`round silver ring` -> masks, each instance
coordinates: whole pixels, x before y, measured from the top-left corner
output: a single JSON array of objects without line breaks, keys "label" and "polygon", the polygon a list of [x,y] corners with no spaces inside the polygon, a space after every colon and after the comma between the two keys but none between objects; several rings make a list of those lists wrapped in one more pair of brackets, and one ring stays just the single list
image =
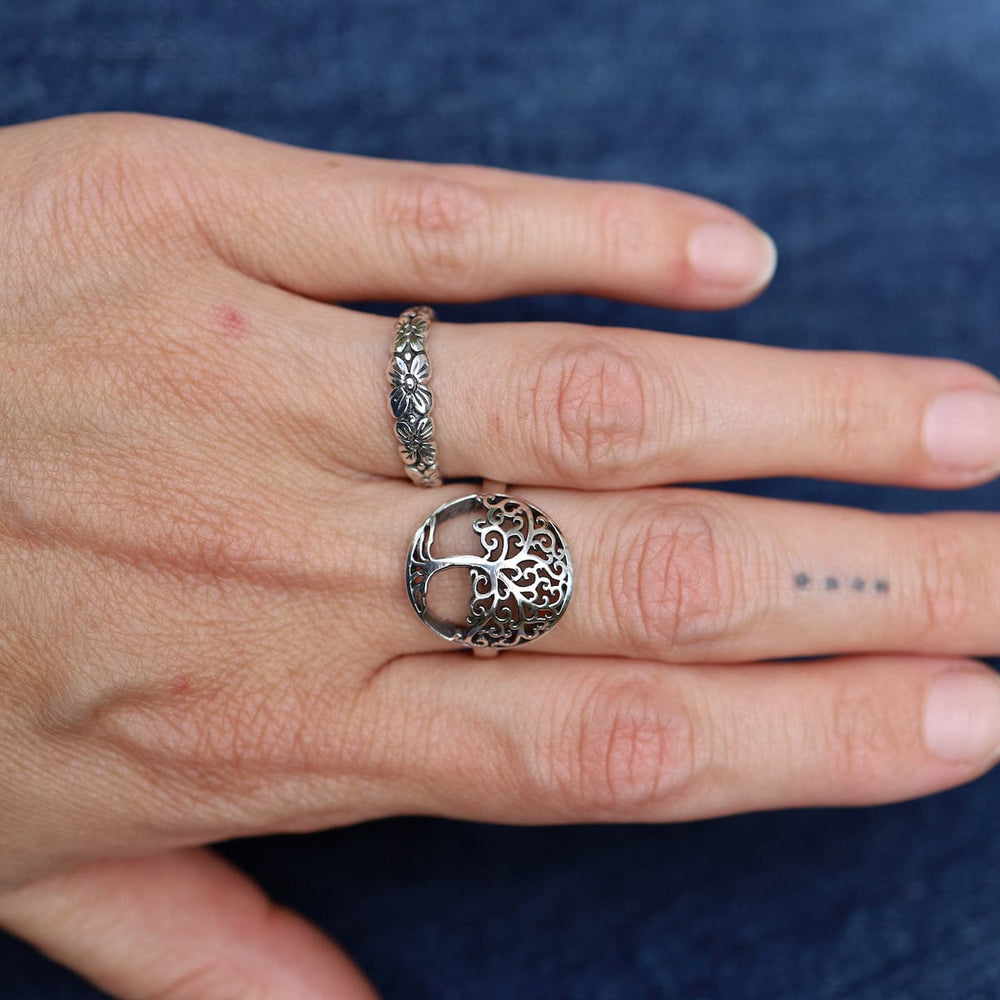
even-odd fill
[{"label": "round silver ring", "polygon": [[[409,600],[418,617],[441,638],[476,649],[510,648],[534,640],[549,631],[565,613],[573,591],[573,569],[569,550],[560,531],[548,516],[524,500],[497,493],[467,495],[442,504],[423,522],[414,537],[406,559],[405,580]],[[427,587],[435,573],[456,566],[469,571],[472,593],[465,621],[453,623],[437,616],[428,608]],[[437,558],[432,551],[437,524],[459,515],[472,513],[472,527],[481,544],[482,552]]]},{"label": "round silver ring", "polygon": [[441,485],[442,481],[437,465],[437,456],[432,416],[433,396],[429,384],[431,369],[426,350],[426,337],[435,312],[428,306],[416,306],[402,313],[395,324],[393,352],[388,369],[389,393],[389,409],[394,421],[399,453],[408,476],[417,485],[432,487]]}]

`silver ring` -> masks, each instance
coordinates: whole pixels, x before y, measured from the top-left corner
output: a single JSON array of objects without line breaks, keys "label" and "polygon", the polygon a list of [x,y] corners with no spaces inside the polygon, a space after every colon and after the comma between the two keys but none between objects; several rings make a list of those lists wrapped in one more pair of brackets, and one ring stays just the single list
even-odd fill
[{"label": "silver ring", "polygon": [[441,485],[442,481],[438,467],[433,421],[430,415],[433,407],[433,395],[429,386],[431,369],[425,346],[427,333],[435,312],[428,306],[418,306],[405,311],[396,322],[393,351],[388,370],[390,412],[394,420],[399,452],[408,475],[415,484],[429,487]]},{"label": "silver ring", "polygon": [[[406,559],[405,578],[409,600],[418,617],[440,637],[476,649],[510,648],[533,640],[548,632],[566,612],[573,590],[573,570],[569,550],[560,531],[547,515],[524,500],[497,493],[470,494],[441,504],[423,523],[414,536]],[[471,578],[472,594],[465,622],[455,623],[439,617],[428,608],[427,587],[436,572],[453,567],[467,568]],[[482,553],[435,558],[432,549],[438,523],[468,512],[473,514],[472,527],[482,545]]]}]

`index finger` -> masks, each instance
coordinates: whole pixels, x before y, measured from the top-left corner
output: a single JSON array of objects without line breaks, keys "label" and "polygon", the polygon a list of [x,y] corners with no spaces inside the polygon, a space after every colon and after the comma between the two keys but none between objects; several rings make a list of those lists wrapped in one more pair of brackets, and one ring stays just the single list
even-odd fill
[{"label": "index finger", "polygon": [[195,122],[167,119],[163,129],[189,141],[164,143],[166,160],[193,180],[192,206],[215,250],[245,273],[313,298],[337,300],[384,299],[470,301],[525,294],[579,292],[654,305],[699,309],[732,307],[754,296],[770,281],[777,260],[773,240],[739,213],[701,197],[643,184],[565,179],[479,166],[392,161],[294,147]]}]

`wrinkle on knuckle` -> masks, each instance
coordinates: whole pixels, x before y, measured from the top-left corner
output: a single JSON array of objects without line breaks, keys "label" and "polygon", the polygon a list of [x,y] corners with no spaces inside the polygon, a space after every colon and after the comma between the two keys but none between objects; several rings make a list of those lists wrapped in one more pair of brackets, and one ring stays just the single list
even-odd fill
[{"label": "wrinkle on knuckle", "polygon": [[646,393],[642,369],[635,357],[604,340],[584,342],[575,337],[557,345],[543,360],[534,378],[524,380],[531,397],[529,404],[533,419],[529,424],[541,462],[545,468],[554,468],[565,482],[593,487],[611,482],[637,465],[643,451],[646,420]]},{"label": "wrinkle on knuckle", "polygon": [[917,617],[914,630],[917,636],[933,643],[961,638],[970,621],[973,602],[974,575],[971,571],[969,547],[958,526],[940,522],[935,518],[923,523],[915,550],[917,569],[917,600],[911,604]]},{"label": "wrinkle on knuckle", "polygon": [[41,225],[40,237],[59,246],[73,260],[83,255],[100,262],[107,271],[117,267],[122,249],[133,251],[143,246],[167,253],[184,225],[189,202],[185,191],[194,185],[195,175],[177,151],[172,128],[155,116],[125,113],[87,114],[67,124],[56,137],[64,140],[60,154],[39,172],[29,199],[30,213]]},{"label": "wrinkle on knuckle", "polygon": [[438,176],[416,174],[394,181],[387,189],[383,215],[392,248],[409,273],[422,283],[431,298],[436,293],[454,295],[456,282],[471,290],[488,265],[487,247],[491,258],[497,258],[496,247],[504,234],[495,230],[491,201],[486,192],[467,183]]},{"label": "wrinkle on knuckle", "polygon": [[597,242],[598,264],[603,274],[625,274],[646,263],[649,249],[649,217],[642,212],[645,208],[645,199],[639,200],[636,196],[638,189],[630,184],[601,184],[593,194],[592,209],[597,222],[590,231]]},{"label": "wrinkle on knuckle", "polygon": [[890,415],[881,396],[871,391],[871,382],[867,379],[860,379],[850,363],[832,360],[823,368],[818,382],[819,396],[816,405],[816,421],[821,437],[832,458],[845,465],[852,466],[863,462],[870,449],[873,437],[883,435],[890,428]]},{"label": "wrinkle on knuckle", "polygon": [[584,688],[576,698],[567,700],[571,712],[561,720],[550,763],[559,795],[570,815],[584,817],[638,816],[682,797],[691,785],[696,769],[691,719],[683,699],[668,683],[635,677],[627,678],[605,678]]},{"label": "wrinkle on knuckle", "polygon": [[821,764],[836,775],[842,787],[856,790],[871,786],[899,758],[890,751],[898,723],[894,715],[895,704],[877,689],[871,689],[852,680],[845,680],[830,697],[830,719],[826,744],[815,749]]},{"label": "wrinkle on knuckle", "polygon": [[706,504],[670,503],[657,506],[639,527],[632,523],[620,529],[610,557],[610,609],[615,618],[615,631],[635,649],[670,656],[670,650],[709,647],[736,626],[743,589],[738,583],[734,557],[723,537],[732,529]]}]

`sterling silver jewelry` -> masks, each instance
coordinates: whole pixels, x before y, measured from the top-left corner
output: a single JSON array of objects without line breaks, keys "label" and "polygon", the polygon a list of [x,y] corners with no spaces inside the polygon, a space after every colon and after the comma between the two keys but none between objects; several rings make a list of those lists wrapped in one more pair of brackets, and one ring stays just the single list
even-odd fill
[{"label": "sterling silver jewelry", "polygon": [[[417,530],[406,559],[405,576],[408,597],[419,618],[440,637],[476,649],[510,648],[538,638],[556,624],[567,608],[573,589],[573,571],[569,550],[558,528],[542,511],[523,500],[496,492],[463,496],[439,506]],[[452,567],[467,567],[471,579],[472,596],[466,621],[457,624],[438,617],[427,607],[427,587],[435,572]],[[481,542],[483,552],[436,558],[432,551],[437,524],[465,513],[473,513],[472,527]]]},{"label": "sterling silver jewelry", "polygon": [[430,415],[433,407],[433,395],[428,385],[431,370],[425,347],[426,336],[435,312],[428,306],[418,306],[405,311],[396,322],[393,352],[388,370],[390,411],[394,420],[399,452],[408,475],[415,484],[425,486],[440,486],[442,481],[438,468],[433,421]]}]

